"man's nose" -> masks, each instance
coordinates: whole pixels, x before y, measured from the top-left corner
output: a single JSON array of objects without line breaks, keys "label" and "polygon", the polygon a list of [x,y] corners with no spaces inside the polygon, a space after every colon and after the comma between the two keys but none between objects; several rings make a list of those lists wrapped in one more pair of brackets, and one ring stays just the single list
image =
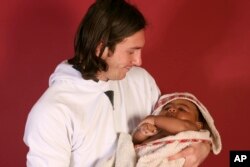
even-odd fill
[{"label": "man's nose", "polygon": [[133,55],[133,60],[132,61],[133,65],[137,66],[141,66],[142,65],[141,52],[139,49],[136,54]]}]

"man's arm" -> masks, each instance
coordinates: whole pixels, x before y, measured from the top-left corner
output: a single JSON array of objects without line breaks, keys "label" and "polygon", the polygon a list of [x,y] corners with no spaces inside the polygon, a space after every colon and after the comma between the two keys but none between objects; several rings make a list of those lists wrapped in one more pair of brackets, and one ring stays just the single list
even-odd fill
[{"label": "man's arm", "polygon": [[[64,117],[59,110],[46,107],[46,110],[41,109],[37,108],[30,113],[27,121],[25,130],[24,139],[25,144],[29,147],[29,151],[27,155],[27,167],[48,166],[58,166],[65,167],[69,166],[70,162],[71,147],[70,142],[70,138],[69,140],[70,135],[65,127],[65,122]],[[48,111],[54,111],[52,112],[46,112]]]}]

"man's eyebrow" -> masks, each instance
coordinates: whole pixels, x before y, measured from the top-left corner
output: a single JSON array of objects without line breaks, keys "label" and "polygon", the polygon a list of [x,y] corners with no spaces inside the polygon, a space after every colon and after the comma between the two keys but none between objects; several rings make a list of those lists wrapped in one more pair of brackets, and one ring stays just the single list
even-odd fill
[{"label": "man's eyebrow", "polygon": [[137,47],[132,47],[128,49],[136,50],[141,49],[144,47],[135,46]]}]

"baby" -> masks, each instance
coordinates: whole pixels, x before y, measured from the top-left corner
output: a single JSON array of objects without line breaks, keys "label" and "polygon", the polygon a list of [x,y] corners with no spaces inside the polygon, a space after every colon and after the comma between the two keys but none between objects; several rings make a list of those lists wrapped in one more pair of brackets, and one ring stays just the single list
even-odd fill
[{"label": "baby", "polygon": [[203,104],[193,95],[189,93],[174,93],[161,96],[158,102],[152,115],[148,116],[144,119],[141,122],[135,130],[132,135],[132,140],[135,145],[136,151],[138,158],[137,166],[181,166],[185,163],[185,159],[181,159],[173,161],[168,161],[167,157],[174,154],[178,152],[182,149],[186,147],[195,142],[208,142],[212,144],[212,148],[215,154],[219,153],[221,149],[221,142],[219,134],[217,130],[214,125],[213,120],[211,116]]}]

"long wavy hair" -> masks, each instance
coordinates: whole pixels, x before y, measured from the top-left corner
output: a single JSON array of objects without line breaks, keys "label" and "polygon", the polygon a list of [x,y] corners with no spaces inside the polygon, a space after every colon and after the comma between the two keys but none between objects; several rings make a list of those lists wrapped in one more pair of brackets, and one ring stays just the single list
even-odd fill
[{"label": "long wavy hair", "polygon": [[[80,24],[77,32],[75,37],[74,46],[74,57],[68,60],[69,63],[73,65],[73,67],[79,71],[84,79],[90,79],[97,80],[96,75],[98,71],[107,71],[108,67],[107,63],[101,58],[104,51],[105,47],[108,47],[109,51],[114,52],[116,44],[120,42],[125,38],[130,36],[142,29],[146,28],[146,20],[142,14],[134,5],[130,4],[124,0],[96,0],[96,2],[90,6],[86,14],[83,18]],[[100,50],[99,55],[96,55],[96,50],[100,43],[102,43]]]}]

